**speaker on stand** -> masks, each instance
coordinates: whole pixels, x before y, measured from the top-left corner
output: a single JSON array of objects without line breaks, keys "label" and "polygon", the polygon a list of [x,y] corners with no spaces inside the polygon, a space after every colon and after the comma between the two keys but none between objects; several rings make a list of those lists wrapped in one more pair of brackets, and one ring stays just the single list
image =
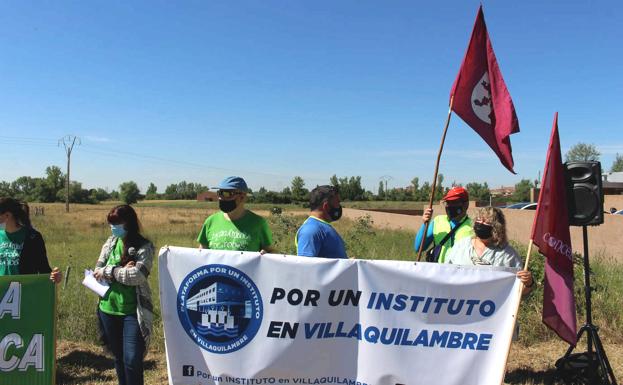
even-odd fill
[{"label": "speaker on stand", "polygon": [[587,352],[572,354],[575,346],[570,346],[565,355],[556,362],[556,366],[566,380],[570,380],[574,383],[601,384],[617,385],[615,377],[598,334],[598,329],[592,322],[592,311],[588,244],[587,225],[595,226],[603,223],[603,196],[601,172],[601,166],[599,162],[589,161],[591,162],[568,162],[564,164],[569,218],[569,224],[575,226],[582,226],[583,231],[584,261],[584,288],[586,303],[586,323],[578,330],[577,338],[578,342],[585,332],[587,337]]},{"label": "speaker on stand", "polygon": [[604,219],[603,212],[603,196],[601,170],[600,162],[568,162],[564,164],[569,210],[569,223],[573,226],[599,225],[603,223]]}]

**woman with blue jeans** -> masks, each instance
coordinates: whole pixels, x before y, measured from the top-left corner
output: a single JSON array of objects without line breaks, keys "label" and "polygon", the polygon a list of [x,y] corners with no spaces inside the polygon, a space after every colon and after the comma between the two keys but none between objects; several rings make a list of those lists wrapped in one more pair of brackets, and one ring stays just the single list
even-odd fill
[{"label": "woman with blue jeans", "polygon": [[110,288],[104,297],[100,299],[98,314],[106,344],[114,356],[119,385],[144,385],[143,361],[151,335],[153,319],[153,307],[148,280],[153,261],[154,248],[152,243],[140,234],[140,226],[136,213],[130,205],[115,206],[108,214],[107,220],[111,227],[112,236],[104,243],[94,274],[97,279],[109,281]]}]

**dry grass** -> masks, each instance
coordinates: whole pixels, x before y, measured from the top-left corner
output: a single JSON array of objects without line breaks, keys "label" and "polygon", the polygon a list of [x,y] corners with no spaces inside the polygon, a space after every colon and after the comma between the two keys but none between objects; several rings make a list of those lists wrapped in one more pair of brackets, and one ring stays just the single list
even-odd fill
[{"label": "dry grass", "polygon": [[[57,385],[117,385],[116,377],[112,358],[105,353],[102,348],[93,344],[64,341],[60,341],[57,352],[58,362]],[[563,384],[557,379],[554,365],[555,361],[563,355],[567,347],[562,341],[550,341],[529,346],[513,345],[510,353],[505,380],[505,384]],[[165,355],[152,349],[147,357],[145,363],[145,384],[167,384],[167,369]],[[623,374],[623,346],[614,344],[606,344],[605,348],[616,377],[620,379]]]},{"label": "dry grass", "polygon": [[[105,353],[102,348],[93,344],[81,342],[60,341],[57,348],[57,385],[116,385],[117,381],[113,358]],[[156,351],[150,351],[144,363],[145,367],[145,383],[149,385],[156,384],[165,384],[168,382],[166,360],[163,354]]]}]

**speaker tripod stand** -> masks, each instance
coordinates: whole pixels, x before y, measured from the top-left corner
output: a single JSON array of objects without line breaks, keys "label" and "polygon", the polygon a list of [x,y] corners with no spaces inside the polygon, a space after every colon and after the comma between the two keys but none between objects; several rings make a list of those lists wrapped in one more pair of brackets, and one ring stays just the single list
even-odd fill
[{"label": "speaker tripod stand", "polygon": [[570,346],[565,355],[556,362],[556,367],[563,375],[564,379],[572,380],[574,384],[579,380],[592,384],[598,384],[617,385],[615,377],[598,334],[598,329],[592,322],[592,311],[590,277],[587,226],[583,224],[584,262],[585,297],[586,299],[586,322],[580,329],[577,335],[578,342],[584,333],[586,333],[587,341],[587,352],[571,354],[575,347]]}]

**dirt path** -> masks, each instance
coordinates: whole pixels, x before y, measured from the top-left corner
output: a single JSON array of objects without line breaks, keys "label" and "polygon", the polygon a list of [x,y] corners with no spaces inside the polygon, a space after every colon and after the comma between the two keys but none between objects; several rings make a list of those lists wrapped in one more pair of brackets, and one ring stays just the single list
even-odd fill
[{"label": "dirt path", "polygon": [[346,208],[343,208],[343,217],[353,220],[366,215],[369,215],[372,219],[375,227],[388,229],[409,231],[415,233],[420,227],[422,222],[420,216],[416,216],[400,214],[380,212]]}]

